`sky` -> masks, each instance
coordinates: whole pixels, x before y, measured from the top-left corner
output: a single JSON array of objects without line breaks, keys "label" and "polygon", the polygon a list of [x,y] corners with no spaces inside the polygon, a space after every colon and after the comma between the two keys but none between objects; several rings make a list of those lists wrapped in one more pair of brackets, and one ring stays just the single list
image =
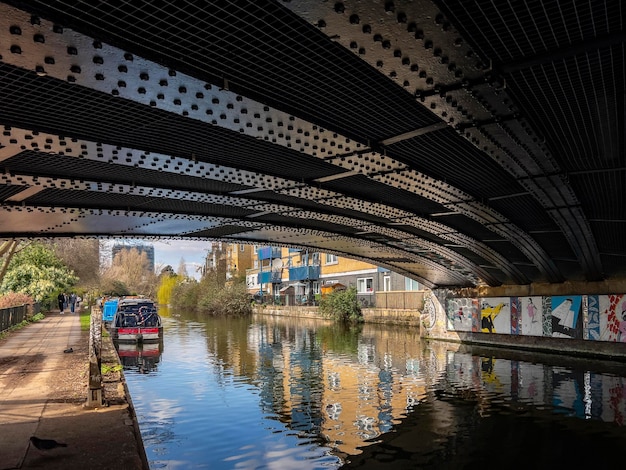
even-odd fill
[{"label": "sky", "polygon": [[174,240],[167,241],[151,242],[154,247],[155,257],[155,266],[159,266],[164,267],[170,264],[176,272],[182,259],[184,259],[188,276],[196,277],[196,271],[198,267],[203,266],[207,253],[212,243],[208,241]]},{"label": "sky", "polygon": [[199,267],[204,265],[205,258],[211,245],[211,241],[175,240],[167,240],[155,242],[148,240],[140,242],[154,247],[155,263],[155,268],[157,268],[157,273],[168,264],[177,272],[182,258],[184,261],[188,276],[199,278],[200,274],[197,270]]}]

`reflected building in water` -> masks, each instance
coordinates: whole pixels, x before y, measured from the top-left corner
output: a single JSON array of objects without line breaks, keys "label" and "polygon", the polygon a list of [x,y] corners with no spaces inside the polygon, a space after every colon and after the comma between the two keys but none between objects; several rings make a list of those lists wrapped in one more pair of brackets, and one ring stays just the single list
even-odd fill
[{"label": "reflected building in water", "polygon": [[393,441],[399,452],[429,454],[423,447],[472,434],[497,414],[516,415],[526,413],[549,416],[557,414],[624,425],[626,410],[626,374],[598,369],[594,372],[565,365],[544,365],[536,362],[537,355],[528,356],[528,360],[497,357],[491,353],[478,353],[458,344],[437,341],[425,343],[418,333],[402,328],[361,325],[359,334],[338,324],[309,319],[261,316],[253,322],[245,319],[229,320],[231,336],[220,335],[208,329],[209,351],[218,359],[224,371],[241,377],[259,390],[260,405],[265,413],[273,415],[302,438],[327,446],[346,461],[407,428],[419,427],[419,434],[431,436],[426,442],[413,438]]}]

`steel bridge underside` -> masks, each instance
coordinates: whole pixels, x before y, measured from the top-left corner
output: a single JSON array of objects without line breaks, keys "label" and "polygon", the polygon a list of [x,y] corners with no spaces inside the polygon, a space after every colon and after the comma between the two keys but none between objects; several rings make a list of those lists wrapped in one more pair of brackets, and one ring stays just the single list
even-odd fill
[{"label": "steel bridge underside", "polygon": [[420,281],[429,287],[471,287],[624,279],[626,254],[625,75],[625,10],[621,1],[556,1],[416,0],[306,1],[250,0],[181,2],[134,0],[95,2],[80,0],[0,2],[0,238],[69,237],[127,237],[205,240],[298,247],[369,261]]}]

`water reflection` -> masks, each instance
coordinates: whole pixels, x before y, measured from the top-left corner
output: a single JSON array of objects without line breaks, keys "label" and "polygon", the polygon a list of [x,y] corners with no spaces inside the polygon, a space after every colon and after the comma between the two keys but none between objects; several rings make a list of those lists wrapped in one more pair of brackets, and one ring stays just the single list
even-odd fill
[{"label": "water reflection", "polygon": [[163,350],[163,340],[157,342],[141,343],[122,343],[114,342],[117,351],[124,370],[133,371],[144,374],[154,372],[160,360]]},{"label": "water reflection", "polygon": [[137,412],[151,468],[357,468],[459,468],[511,466],[511,455],[537,469],[547,462],[557,467],[565,462],[581,463],[580,444],[597,463],[610,462],[625,440],[626,389],[624,364],[577,360],[561,356],[514,353],[465,347],[451,343],[422,341],[413,329],[367,325],[350,328],[324,321],[263,316],[251,318],[199,318],[192,315],[163,315],[165,327],[163,361],[151,374],[142,375],[137,367],[129,367],[125,373]]}]

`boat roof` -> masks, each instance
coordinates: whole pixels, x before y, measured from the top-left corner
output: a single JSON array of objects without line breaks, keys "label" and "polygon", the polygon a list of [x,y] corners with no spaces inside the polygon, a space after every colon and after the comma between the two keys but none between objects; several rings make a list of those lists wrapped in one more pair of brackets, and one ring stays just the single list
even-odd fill
[{"label": "boat roof", "polygon": [[119,305],[126,305],[145,304],[154,304],[154,301],[150,299],[146,298],[124,298],[126,299],[121,299],[118,304]]}]

